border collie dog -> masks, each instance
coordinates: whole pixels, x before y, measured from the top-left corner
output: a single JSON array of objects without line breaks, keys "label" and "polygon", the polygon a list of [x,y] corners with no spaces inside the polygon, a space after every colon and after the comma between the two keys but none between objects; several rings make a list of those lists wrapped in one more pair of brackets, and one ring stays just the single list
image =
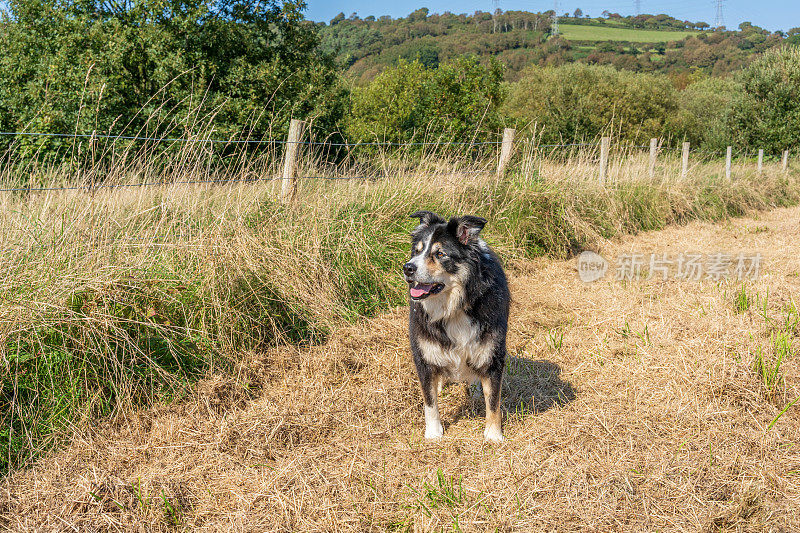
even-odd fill
[{"label": "border collie dog", "polygon": [[500,402],[501,385],[506,357],[506,339],[510,297],[507,281],[499,259],[479,235],[487,220],[474,216],[461,216],[447,221],[431,211],[417,211],[410,217],[419,218],[420,224],[412,233],[411,259],[402,267],[409,286],[410,306],[409,328],[411,349],[424,399],[425,439],[436,439],[443,435],[437,400],[443,385],[449,382],[481,382],[486,406],[486,422],[484,437],[487,441],[502,442]]}]

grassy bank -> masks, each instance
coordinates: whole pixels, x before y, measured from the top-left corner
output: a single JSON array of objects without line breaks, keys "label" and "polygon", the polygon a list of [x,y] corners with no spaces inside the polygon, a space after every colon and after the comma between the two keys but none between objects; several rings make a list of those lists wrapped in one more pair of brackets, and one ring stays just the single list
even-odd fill
[{"label": "grassy bank", "polygon": [[499,182],[490,174],[466,173],[462,164],[430,163],[393,172],[385,180],[303,181],[296,203],[289,207],[276,202],[278,182],[220,185],[180,185],[100,190],[90,195],[80,190],[0,195],[0,267],[6,276],[0,285],[3,302],[0,312],[0,472],[17,469],[68,434],[71,427],[136,406],[182,397],[194,381],[211,373],[231,373],[252,354],[279,343],[320,343],[339,325],[379,313],[405,302],[405,291],[398,267],[406,256],[411,211],[428,208],[446,215],[471,212],[488,218],[486,237],[508,263],[543,255],[562,258],[607,239],[698,219],[719,220],[764,208],[794,204],[800,199],[800,187],[794,178],[771,170],[761,179],[745,172],[732,181],[718,179],[712,166],[694,168],[694,178],[678,182],[668,171],[655,182],[643,179],[645,164],[614,168],[622,178],[605,189],[580,176],[592,174],[590,165],[525,160],[505,179]]}]

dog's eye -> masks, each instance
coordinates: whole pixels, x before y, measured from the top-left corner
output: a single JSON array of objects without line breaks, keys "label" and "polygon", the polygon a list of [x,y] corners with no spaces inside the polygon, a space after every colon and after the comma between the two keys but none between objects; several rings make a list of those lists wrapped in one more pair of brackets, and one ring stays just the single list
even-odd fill
[{"label": "dog's eye", "polygon": [[438,259],[442,259],[448,256],[447,255],[447,254],[440,250],[435,253],[435,257]]}]

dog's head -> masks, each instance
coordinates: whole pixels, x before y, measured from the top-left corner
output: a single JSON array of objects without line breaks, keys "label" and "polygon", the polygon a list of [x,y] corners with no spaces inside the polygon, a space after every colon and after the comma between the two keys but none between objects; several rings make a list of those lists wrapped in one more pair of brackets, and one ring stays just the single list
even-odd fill
[{"label": "dog's head", "polygon": [[475,252],[482,243],[478,236],[487,221],[481,217],[471,216],[454,217],[447,221],[429,211],[417,211],[410,216],[420,219],[420,225],[411,233],[412,239],[411,258],[403,267],[405,278],[409,286],[409,293],[412,300],[421,300],[441,294],[446,294],[457,287],[463,287],[469,272],[469,263],[476,256]]}]

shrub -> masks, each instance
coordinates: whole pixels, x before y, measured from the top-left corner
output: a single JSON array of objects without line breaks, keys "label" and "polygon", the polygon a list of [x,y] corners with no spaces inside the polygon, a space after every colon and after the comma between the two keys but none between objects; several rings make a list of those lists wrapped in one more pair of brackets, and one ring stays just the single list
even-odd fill
[{"label": "shrub", "polygon": [[737,78],[742,88],[734,102],[729,120],[729,129],[736,134],[737,143],[740,147],[763,148],[769,153],[776,154],[796,144],[800,136],[800,48],[789,46],[770,50],[744,70]]},{"label": "shrub", "polygon": [[677,92],[667,78],[662,76],[619,71],[611,67],[570,64],[555,68],[533,67],[526,71],[520,81],[513,86],[504,109],[505,114],[522,125],[536,123],[542,128],[541,142],[592,138],[607,132],[633,142],[641,143],[652,137],[661,135],[668,119],[676,110],[678,105]]},{"label": "shrub", "polygon": [[502,82],[502,68],[495,62],[483,66],[474,58],[462,58],[428,69],[419,61],[408,62],[401,59],[397,66],[386,70],[367,86],[354,89],[352,95],[352,112],[346,123],[346,133],[354,141],[369,142],[377,139],[396,142],[405,142],[433,138],[443,141],[463,141],[479,131],[497,132],[501,125],[499,109],[503,99]]},{"label": "shrub", "polygon": [[686,139],[694,145],[713,150],[722,150],[731,142],[731,134],[728,128],[728,117],[734,97],[740,90],[740,86],[736,81],[729,78],[708,78],[687,86],[679,95],[679,109],[670,122],[668,129],[673,136]]}]

